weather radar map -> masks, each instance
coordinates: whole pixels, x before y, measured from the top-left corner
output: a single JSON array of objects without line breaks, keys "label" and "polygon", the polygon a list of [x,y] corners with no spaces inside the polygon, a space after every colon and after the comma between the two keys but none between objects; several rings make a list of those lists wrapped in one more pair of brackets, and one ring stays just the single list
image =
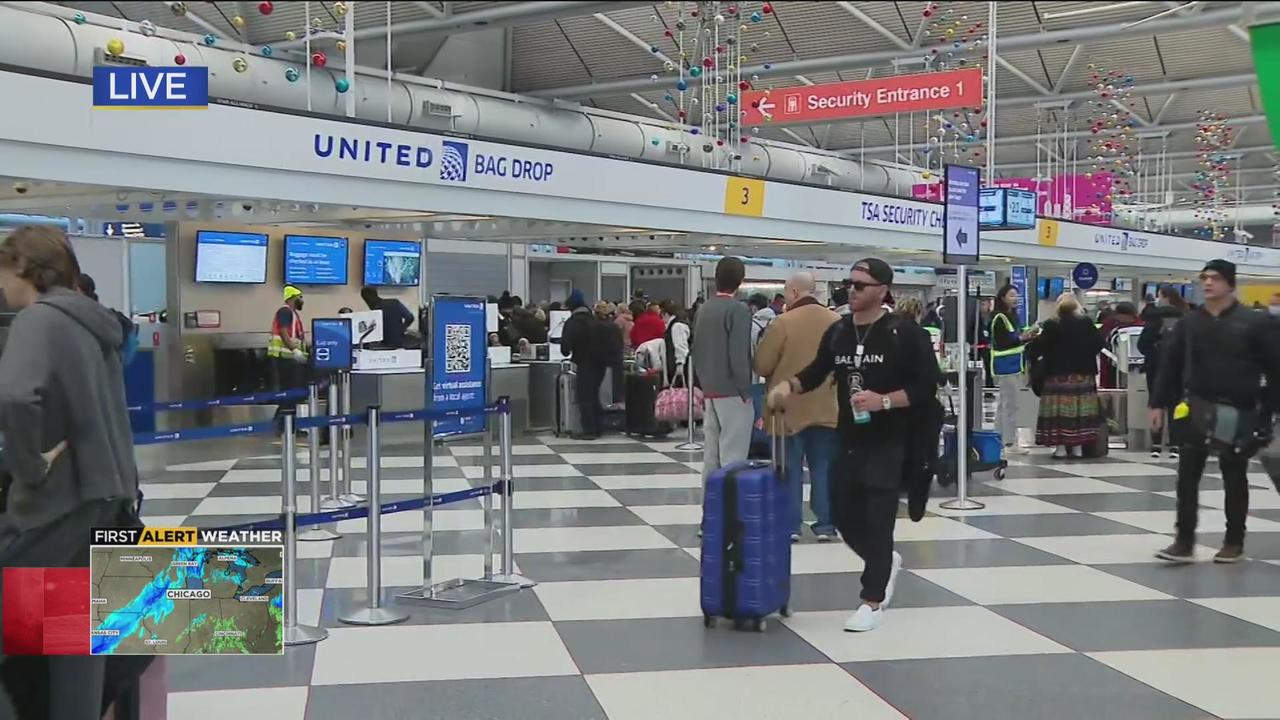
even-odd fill
[{"label": "weather radar map", "polygon": [[282,629],[283,549],[278,546],[236,547],[184,547],[91,547],[91,653],[98,654],[282,654]]}]

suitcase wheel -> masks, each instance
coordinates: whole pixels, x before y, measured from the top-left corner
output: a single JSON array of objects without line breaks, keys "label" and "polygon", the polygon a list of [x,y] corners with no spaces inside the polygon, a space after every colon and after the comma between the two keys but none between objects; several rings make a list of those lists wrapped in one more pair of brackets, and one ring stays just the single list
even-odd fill
[{"label": "suitcase wheel", "polygon": [[764,618],[759,618],[751,621],[751,629],[756,632],[762,632],[766,630],[767,626],[767,622]]},{"label": "suitcase wheel", "polygon": [[779,612],[780,616],[784,617],[791,617],[791,612],[787,605],[783,605]]},{"label": "suitcase wheel", "polygon": [[710,615],[704,614],[704,627],[708,629],[714,628],[716,624],[716,618]]},{"label": "suitcase wheel", "polygon": [[1004,466],[1000,466],[995,469],[993,475],[995,480],[1000,481],[1005,480],[1006,471]]}]

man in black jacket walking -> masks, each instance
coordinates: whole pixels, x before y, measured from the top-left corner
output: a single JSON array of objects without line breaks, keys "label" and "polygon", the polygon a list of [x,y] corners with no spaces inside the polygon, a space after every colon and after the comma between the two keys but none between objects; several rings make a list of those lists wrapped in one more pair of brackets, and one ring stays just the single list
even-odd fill
[{"label": "man in black jacket walking", "polygon": [[[851,314],[832,325],[824,334],[813,362],[790,381],[781,382],[769,392],[770,406],[781,406],[791,394],[815,391],[833,374],[836,381],[841,456],[837,460],[831,477],[834,517],[842,538],[866,562],[862,578],[862,604],[843,626],[852,633],[873,630],[881,625],[884,608],[890,603],[902,559],[893,549],[893,533],[912,440],[912,412],[936,403],[939,370],[927,333],[910,321],[892,315],[883,308],[894,277],[890,265],[871,257],[853,265],[849,305]],[[937,435],[929,439],[936,451]]]},{"label": "man in black jacket walking", "polygon": [[1242,307],[1235,298],[1236,267],[1224,259],[1208,262],[1200,274],[1204,297],[1204,305],[1188,313],[1173,329],[1163,347],[1156,390],[1150,401],[1152,431],[1160,431],[1166,418],[1163,408],[1178,406],[1171,421],[1186,422],[1178,471],[1176,541],[1156,555],[1175,564],[1193,560],[1200,480],[1209,454],[1216,451],[1225,487],[1226,535],[1214,562],[1232,563],[1242,559],[1248,502],[1247,461],[1271,433],[1271,416],[1280,387],[1280,340],[1268,316]]}]

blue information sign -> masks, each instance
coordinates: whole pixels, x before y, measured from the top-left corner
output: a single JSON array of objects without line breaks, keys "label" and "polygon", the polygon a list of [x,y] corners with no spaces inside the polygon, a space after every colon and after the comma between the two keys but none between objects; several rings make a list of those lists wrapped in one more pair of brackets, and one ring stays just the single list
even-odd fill
[{"label": "blue information sign", "polygon": [[1087,262],[1081,262],[1074,267],[1072,273],[1072,280],[1076,287],[1086,290],[1093,288],[1097,283],[1099,279],[1099,273],[1096,266]]},{"label": "blue information sign", "polygon": [[311,356],[314,369],[323,372],[333,372],[349,370],[352,365],[352,327],[350,318],[317,318],[312,320],[312,349]]},{"label": "blue information sign", "polygon": [[943,227],[943,260],[949,264],[976,264],[979,257],[979,202],[980,176],[978,168],[948,164],[945,168],[945,203]]},{"label": "blue information sign", "polygon": [[344,237],[309,236],[303,235],[285,235],[285,283],[303,285],[307,284],[318,285],[324,284],[345,285],[348,281],[348,240]]},{"label": "blue information sign", "polygon": [[1033,300],[1028,294],[1028,280],[1027,265],[1013,265],[1011,269],[1010,283],[1018,293],[1020,301],[1016,311],[1017,315],[1016,323],[1019,330],[1028,326],[1028,307]]},{"label": "blue information sign", "polygon": [[[482,409],[487,403],[487,344],[485,299],[476,297],[434,296],[429,314],[431,321],[431,393],[427,407],[434,411]],[[433,421],[435,437],[480,432],[484,429],[484,416]]]}]

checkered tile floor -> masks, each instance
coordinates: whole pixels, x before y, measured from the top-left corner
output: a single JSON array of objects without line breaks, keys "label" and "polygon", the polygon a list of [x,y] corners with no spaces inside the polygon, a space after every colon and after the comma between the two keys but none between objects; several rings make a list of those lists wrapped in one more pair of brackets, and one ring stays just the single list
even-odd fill
[{"label": "checkered tile floor", "polygon": [[[975,481],[985,509],[961,514],[932,507],[924,522],[899,521],[896,540],[906,567],[882,628],[862,636],[841,632],[843,620],[857,604],[859,559],[841,544],[818,544],[808,537],[794,549],[793,616],[759,634],[703,629],[697,592],[700,456],[674,451],[675,442],[646,443],[622,438],[589,443],[529,437],[517,446],[516,544],[518,569],[540,585],[462,612],[411,607],[408,623],[381,628],[347,627],[335,619],[343,609],[364,601],[364,521],[341,521],[339,541],[301,544],[299,607],[301,622],[329,627],[330,638],[317,645],[290,649],[283,658],[179,658],[168,661],[170,718],[270,717],[277,718],[497,718],[519,720],[718,718],[1104,719],[1260,718],[1280,715],[1280,500],[1263,474],[1254,474],[1247,550],[1252,560],[1233,566],[1164,567],[1152,558],[1174,526],[1174,465],[1120,452],[1101,462],[1054,462],[1040,453],[1016,458],[1005,481]],[[178,465],[146,487],[145,513],[152,524],[214,526],[268,516],[279,510],[279,460],[266,457]],[[479,574],[485,542],[478,500],[436,511],[436,572],[441,578]],[[385,517],[383,582],[392,594],[421,583],[420,512]],[[461,445],[442,450],[434,463],[437,493],[480,483],[480,447]],[[384,495],[392,499],[421,493],[420,454],[403,444],[386,452]],[[1223,531],[1221,481],[1210,475],[1204,482],[1200,557],[1207,561]]]}]

